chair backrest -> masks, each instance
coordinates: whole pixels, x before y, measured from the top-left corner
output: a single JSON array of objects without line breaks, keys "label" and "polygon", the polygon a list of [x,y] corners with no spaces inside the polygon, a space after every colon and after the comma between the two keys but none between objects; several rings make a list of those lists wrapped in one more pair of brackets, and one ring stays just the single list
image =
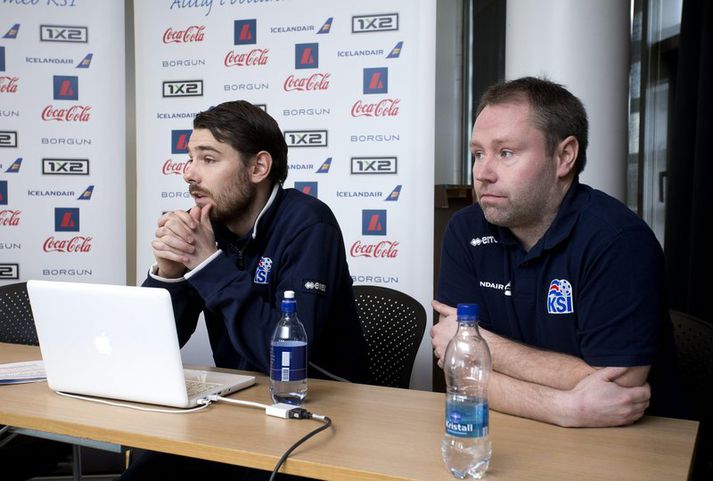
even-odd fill
[{"label": "chair backrest", "polygon": [[0,286],[0,342],[31,345],[38,345],[38,341],[32,312],[25,282],[21,282],[2,286]]},{"label": "chair backrest", "polygon": [[713,404],[713,392],[710,387],[713,383],[713,324],[687,314],[670,310],[679,366],[688,397],[694,410],[694,415],[701,421],[696,447],[696,454],[690,478],[693,481],[700,481],[713,479],[713,417],[710,412]]},{"label": "chair backrest", "polygon": [[406,294],[393,289],[376,286],[359,285],[353,287],[358,313],[367,345],[370,373],[376,384],[384,386],[408,388],[415,357],[425,331],[426,319],[426,311],[418,301]]}]

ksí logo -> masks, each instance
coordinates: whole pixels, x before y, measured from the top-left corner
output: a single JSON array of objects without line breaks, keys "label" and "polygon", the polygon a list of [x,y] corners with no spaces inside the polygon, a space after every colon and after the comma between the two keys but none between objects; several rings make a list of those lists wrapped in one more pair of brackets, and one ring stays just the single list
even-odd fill
[{"label": "ks\u00ed logo", "polygon": [[175,30],[170,27],[164,32],[162,39],[164,44],[175,43],[189,43],[202,42],[204,38],[205,25],[193,25],[181,30]]},{"label": "ks\u00ed logo", "polygon": [[253,45],[257,43],[256,19],[234,20],[234,45],[247,45],[249,44]]},{"label": "ks\u00ed logo", "polygon": [[186,97],[203,96],[203,80],[181,80],[177,81],[163,81],[163,97]]},{"label": "ks\u00ed logo", "polygon": [[263,284],[265,285],[269,283],[269,279],[272,266],[272,259],[268,257],[261,257],[258,263],[258,267],[256,269],[254,277],[254,284]]},{"label": "ks\u00ed logo", "polygon": [[22,158],[18,158],[4,171],[7,173],[19,173],[23,159]]},{"label": "ks\u00ed logo", "polygon": [[363,94],[379,94],[388,93],[388,67],[380,67],[378,68],[363,68]]},{"label": "ks\u00ed logo", "polygon": [[13,94],[17,92],[19,78],[15,76],[0,76],[0,94],[6,93]]},{"label": "ks\u00ed logo", "polygon": [[171,154],[188,154],[188,144],[192,131],[193,130],[172,130],[171,135]]},{"label": "ks\u00ed logo", "polygon": [[308,131],[285,131],[284,136],[288,147],[328,147],[328,130],[310,130]]},{"label": "ks\u00ed logo", "polygon": [[21,24],[14,24],[6,33],[2,38],[7,39],[16,39],[19,31],[20,25]]},{"label": "ks\u00ed logo", "polygon": [[55,209],[55,232],[77,232],[80,230],[79,213],[79,208],[63,208],[59,207]]},{"label": "ks\u00ed logo", "polygon": [[351,157],[351,174],[397,174],[397,157]]},{"label": "ks\u00ed logo", "polygon": [[19,280],[19,264],[15,263],[2,263],[0,266],[0,280]]},{"label": "ks\u00ed logo", "polygon": [[364,33],[388,31],[394,31],[399,29],[399,17],[398,13],[393,13],[389,14],[365,15],[352,16],[352,33]]},{"label": "ks\u00ed logo", "polygon": [[42,175],[89,175],[89,159],[71,159],[49,158],[42,158]]},{"label": "ks\u00ed logo", "polygon": [[366,210],[362,210],[362,235],[379,236],[385,236],[387,233],[387,210]]},{"label": "ks\u00ed logo", "polygon": [[53,98],[56,100],[78,100],[78,76],[53,76]]},{"label": "ks\u00ed logo", "polygon": [[59,42],[82,43],[88,43],[88,28],[80,26],[40,25],[40,40],[44,42]]},{"label": "ks\u00ed logo", "polygon": [[318,182],[312,181],[295,181],[294,188],[308,195],[318,198]]},{"label": "ks\u00ed logo", "polygon": [[550,284],[548,289],[547,302],[548,314],[566,314],[573,313],[573,291],[571,283],[565,279],[553,279]]},{"label": "ks\u00ed logo", "polygon": [[17,131],[0,131],[0,148],[16,148],[18,145]]},{"label": "ks\u00ed logo", "polygon": [[295,44],[295,69],[315,69],[319,67],[319,43],[308,43],[304,44]]}]

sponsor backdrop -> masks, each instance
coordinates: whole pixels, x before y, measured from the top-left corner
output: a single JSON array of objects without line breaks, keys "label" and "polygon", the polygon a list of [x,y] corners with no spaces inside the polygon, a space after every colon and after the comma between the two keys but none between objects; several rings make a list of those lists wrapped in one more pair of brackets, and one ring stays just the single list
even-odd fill
[{"label": "sponsor backdrop", "polygon": [[[355,3],[318,0],[179,2],[168,1],[135,3],[138,172],[138,273],[145,273],[153,260],[150,247],[157,220],[163,211],[189,208],[193,204],[181,175],[188,159],[186,147],[195,113],[226,100],[245,99],[262,107],[279,122],[289,146],[289,174],[284,187],[295,187],[326,202],[335,213],[343,230],[351,273],[355,284],[381,285],[408,293],[425,305],[430,320],[432,291],[433,213],[435,30],[435,0],[363,0]],[[431,389],[431,353],[427,335],[419,353],[412,386]],[[192,340],[184,351],[184,359],[196,362],[212,362],[203,329],[202,340]]]},{"label": "sponsor backdrop", "polygon": [[0,285],[31,279],[82,281],[124,284],[126,280],[125,201],[125,155],[124,6],[122,1],[61,0],[57,1],[5,2],[0,6]]}]

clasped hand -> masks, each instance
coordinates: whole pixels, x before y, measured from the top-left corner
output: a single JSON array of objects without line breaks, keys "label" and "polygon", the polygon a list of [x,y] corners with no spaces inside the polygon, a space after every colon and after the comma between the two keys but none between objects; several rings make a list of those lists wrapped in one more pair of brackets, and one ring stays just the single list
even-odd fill
[{"label": "clasped hand", "polygon": [[152,250],[159,268],[158,275],[170,278],[180,277],[189,269],[193,269],[216,251],[215,236],[210,221],[210,214],[211,204],[203,207],[195,206],[187,212],[181,210],[166,213],[159,218],[158,225],[152,245]]}]

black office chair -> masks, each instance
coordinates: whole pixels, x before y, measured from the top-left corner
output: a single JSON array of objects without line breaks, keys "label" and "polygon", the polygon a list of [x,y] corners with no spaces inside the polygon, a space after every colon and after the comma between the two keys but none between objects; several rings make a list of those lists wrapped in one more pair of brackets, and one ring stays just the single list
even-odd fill
[{"label": "black office chair", "polygon": [[418,301],[406,294],[393,289],[376,286],[359,285],[353,287],[358,313],[367,345],[370,373],[376,384],[383,386],[408,388],[415,358],[425,330],[426,320],[426,311]]},{"label": "black office chair", "polygon": [[[69,445],[64,443],[20,435],[14,429],[7,426],[0,426],[0,451],[0,460],[11,462],[16,465],[23,465],[31,475],[74,473],[76,479],[80,479],[84,467],[84,472],[122,472],[124,465],[123,455],[80,446],[76,444]],[[8,285],[0,286],[0,342],[15,344],[34,345],[39,344],[27,289],[25,281]],[[24,456],[28,456],[27,460],[23,462]],[[82,463],[83,456],[87,462]],[[38,452],[44,453],[39,457]],[[59,468],[55,468],[58,462]]]},{"label": "black office chair", "polygon": [[688,396],[691,401],[694,414],[701,423],[696,448],[696,456],[693,467],[691,481],[713,480],[713,416],[710,411],[713,404],[713,398],[710,387],[713,383],[713,325],[700,319],[678,311],[670,310],[679,365]]}]

